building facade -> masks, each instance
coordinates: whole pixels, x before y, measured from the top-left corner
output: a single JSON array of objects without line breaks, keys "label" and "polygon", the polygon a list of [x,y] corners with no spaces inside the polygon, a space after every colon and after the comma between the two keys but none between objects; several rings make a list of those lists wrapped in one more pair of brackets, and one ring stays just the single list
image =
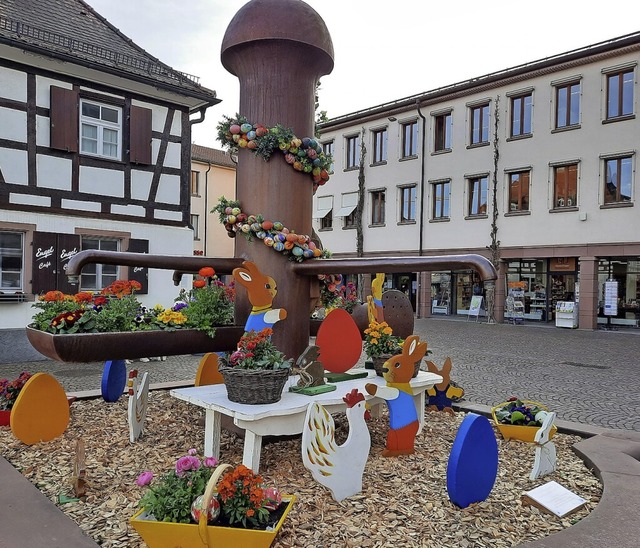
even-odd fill
[{"label": "building facade", "polygon": [[[364,237],[364,257],[478,253],[496,261],[499,271],[494,312],[498,320],[520,317],[532,321],[556,321],[559,302],[576,303],[576,326],[593,330],[599,323],[638,326],[640,295],[640,216],[635,205],[638,184],[636,169],[640,130],[638,115],[638,62],[640,58],[639,32],[328,120],[321,126],[323,147],[334,155],[334,171],[328,184],[319,188],[314,198],[314,226],[324,245],[338,257],[356,256],[356,233],[360,214]],[[389,275],[386,286],[406,291],[420,317],[432,314],[468,314],[473,296],[484,296],[484,288],[473,271]],[[366,183],[359,189],[358,176],[362,171]]]},{"label": "building facade", "polygon": [[218,215],[212,211],[221,196],[231,199],[235,199],[235,180],[236,164],[233,157],[224,151],[199,145],[191,144],[190,205],[190,223],[193,229],[193,254],[213,257],[234,257],[235,239],[228,237],[228,233],[223,224],[219,223]]},{"label": "building facade", "polygon": [[90,264],[84,268],[79,286],[70,286],[64,273],[68,260],[84,248],[172,255],[193,255],[193,239],[190,223],[191,124],[201,121],[207,108],[219,102],[214,91],[199,86],[197,78],[181,73],[152,57],[80,0],[27,0],[5,4],[0,14],[0,329],[25,328],[34,313],[31,304],[37,295],[54,289],[73,294],[80,290],[99,290],[117,279],[136,279],[142,283],[145,305],[169,304],[177,294],[169,271]]}]

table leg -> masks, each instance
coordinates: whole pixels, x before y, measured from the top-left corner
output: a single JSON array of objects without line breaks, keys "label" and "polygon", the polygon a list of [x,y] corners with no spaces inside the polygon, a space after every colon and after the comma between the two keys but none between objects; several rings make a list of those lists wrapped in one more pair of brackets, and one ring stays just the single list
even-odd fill
[{"label": "table leg", "polygon": [[255,473],[259,473],[260,458],[261,454],[262,436],[254,433],[248,430],[245,430],[245,436],[243,456],[243,464],[249,468]]},{"label": "table leg", "polygon": [[425,420],[426,392],[421,390],[419,394],[414,395],[414,401],[417,410],[419,423],[419,427],[418,431],[416,435],[420,433],[424,426]]},{"label": "table leg", "polygon": [[204,450],[204,457],[214,457],[219,459],[220,455],[220,443],[221,421],[221,413],[206,408],[205,413],[205,427]]}]

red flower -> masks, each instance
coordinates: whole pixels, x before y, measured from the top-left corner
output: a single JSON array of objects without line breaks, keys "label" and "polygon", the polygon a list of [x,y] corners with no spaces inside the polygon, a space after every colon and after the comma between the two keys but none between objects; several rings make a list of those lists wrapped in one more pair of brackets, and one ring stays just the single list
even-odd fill
[{"label": "red flower", "polygon": [[206,286],[206,282],[203,280],[198,279],[193,281],[193,286],[196,288],[202,288]]},{"label": "red flower", "polygon": [[199,275],[202,277],[211,277],[215,275],[215,270],[211,267],[204,267],[199,270]]}]

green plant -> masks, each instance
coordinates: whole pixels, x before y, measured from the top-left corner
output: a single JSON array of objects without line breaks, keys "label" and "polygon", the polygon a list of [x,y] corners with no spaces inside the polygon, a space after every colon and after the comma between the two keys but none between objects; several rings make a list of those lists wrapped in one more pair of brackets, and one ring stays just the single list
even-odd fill
[{"label": "green plant", "polygon": [[385,322],[381,322],[371,321],[369,326],[365,331],[365,336],[364,349],[368,357],[372,358],[390,354],[393,355],[400,352],[400,348],[403,343],[402,339],[394,335],[391,327]]},{"label": "green plant", "polygon": [[271,341],[272,330],[268,327],[258,332],[252,330],[244,334],[239,341],[237,350],[227,354],[220,358],[221,366],[234,367],[244,369],[255,369],[272,370],[290,368],[292,365],[292,359],[286,359],[284,354],[278,350]]},{"label": "green plant", "polygon": [[27,381],[31,378],[31,373],[24,371],[14,381],[8,381],[8,379],[0,379],[0,410],[11,410],[20,392]]},{"label": "green plant", "polygon": [[527,426],[542,426],[542,421],[536,420],[536,416],[539,412],[547,410],[532,402],[525,402],[515,397],[513,397],[501,407],[495,410],[495,416],[498,421],[503,424]]}]

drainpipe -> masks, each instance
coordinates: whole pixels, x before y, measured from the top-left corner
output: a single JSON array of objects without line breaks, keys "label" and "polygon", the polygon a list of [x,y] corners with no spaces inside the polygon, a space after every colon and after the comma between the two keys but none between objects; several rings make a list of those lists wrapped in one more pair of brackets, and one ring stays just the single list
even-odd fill
[{"label": "drainpipe", "polygon": [[209,160],[208,164],[208,168],[205,174],[204,206],[205,212],[204,219],[204,234],[203,239],[204,255],[206,256],[208,255],[207,242],[207,237],[208,233],[207,228],[208,212],[208,174],[211,169],[211,163]]},{"label": "drainpipe", "polygon": [[[419,230],[419,256],[423,256],[423,239],[424,217],[425,187],[424,189],[425,169],[425,163],[426,155],[425,151],[426,137],[426,119],[420,109],[419,100],[416,100],[416,106],[418,114],[422,120],[421,162],[420,189],[420,207]],[[421,304],[421,285],[418,283],[418,290],[416,296],[416,308],[417,316],[421,318],[420,310]]]}]

